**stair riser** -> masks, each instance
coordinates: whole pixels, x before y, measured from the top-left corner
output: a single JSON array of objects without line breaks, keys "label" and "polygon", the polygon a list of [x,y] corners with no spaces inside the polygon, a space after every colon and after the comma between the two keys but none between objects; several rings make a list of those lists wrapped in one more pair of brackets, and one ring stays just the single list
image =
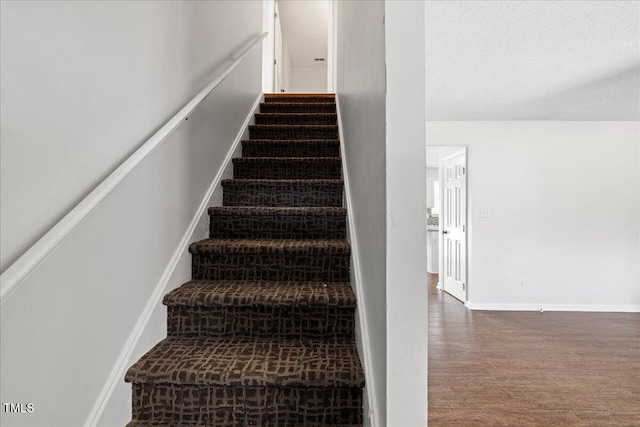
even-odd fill
[{"label": "stair riser", "polygon": [[259,114],[255,116],[255,124],[274,125],[337,125],[337,118],[335,115],[317,114],[285,114],[263,115]]},{"label": "stair riser", "polygon": [[279,162],[262,162],[256,163],[234,162],[234,178],[239,179],[341,179],[341,165],[339,161],[335,162],[330,162],[293,162],[289,163]]},{"label": "stair riser", "polygon": [[362,390],[355,388],[305,388],[283,387],[234,387],[155,384],[133,384],[133,419],[141,421],[150,420],[178,423],[198,423],[204,425],[220,427],[260,426],[267,427],[289,427],[313,424],[359,424],[363,423],[362,406]]},{"label": "stair riser", "polygon": [[343,190],[342,187],[335,186],[329,187],[293,184],[276,186],[264,185],[258,185],[227,186],[223,184],[224,189],[223,194],[223,206],[257,206],[280,207],[342,207]]},{"label": "stair riser", "polygon": [[306,142],[258,143],[250,141],[243,141],[242,146],[242,156],[245,157],[340,157],[340,148],[339,143],[331,142],[323,142],[319,141],[313,142]]},{"label": "stair riser", "polygon": [[336,107],[335,103],[318,103],[318,102],[310,104],[298,103],[261,103],[260,108],[261,113],[309,113],[336,114]]},{"label": "stair riser", "polygon": [[329,255],[319,254],[225,254],[192,254],[192,277],[195,281],[199,279],[222,280],[278,280],[328,282],[349,282],[350,254]]},{"label": "stair riser", "polygon": [[269,239],[346,239],[346,217],[337,215],[327,216],[319,216],[309,215],[305,216],[281,215],[267,216],[263,215],[257,216],[241,216],[217,215],[210,215],[210,238]]},{"label": "stair riser", "polygon": [[283,97],[277,96],[275,97],[265,97],[265,103],[335,103],[335,97]]},{"label": "stair riser", "polygon": [[355,308],[321,307],[271,307],[267,306],[253,307],[238,307],[234,306],[212,307],[168,306],[168,336],[202,336],[219,337],[224,336],[271,337],[322,338],[355,338]]},{"label": "stair riser", "polygon": [[262,126],[252,126],[249,126],[250,139],[290,140],[304,140],[315,139],[334,140],[338,139],[338,131],[337,126],[274,126],[270,127]]}]

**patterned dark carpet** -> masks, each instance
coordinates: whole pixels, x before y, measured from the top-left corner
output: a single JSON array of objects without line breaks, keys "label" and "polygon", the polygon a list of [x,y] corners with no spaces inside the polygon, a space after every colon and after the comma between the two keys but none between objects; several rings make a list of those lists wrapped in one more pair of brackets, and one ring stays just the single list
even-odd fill
[{"label": "patterned dark carpet", "polygon": [[180,426],[212,426],[229,427],[262,426],[356,427],[363,424],[362,399],[364,376],[355,344],[355,296],[350,285],[350,247],[346,239],[346,209],[342,208],[343,185],[335,103],[333,95],[266,95],[250,131],[250,139],[242,142],[242,158],[233,159],[234,178],[222,181],[224,206],[209,208],[210,238],[191,244],[192,280],[166,295],[168,337],[155,346],[128,370],[125,381],[132,383],[133,418],[127,427]]}]

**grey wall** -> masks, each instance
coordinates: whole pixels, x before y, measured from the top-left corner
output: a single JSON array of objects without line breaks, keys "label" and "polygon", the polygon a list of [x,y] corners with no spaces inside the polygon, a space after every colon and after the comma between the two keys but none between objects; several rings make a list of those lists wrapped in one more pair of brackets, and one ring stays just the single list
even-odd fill
[{"label": "grey wall", "polygon": [[0,190],[1,240],[0,253],[0,270],[4,270],[10,265],[208,82],[213,72],[227,61],[230,55],[261,32],[261,1],[223,2],[143,2],[52,2],[46,1],[4,2],[0,2],[0,89],[2,94],[0,109]]},{"label": "grey wall", "polygon": [[358,304],[366,307],[368,329],[370,333],[368,345],[371,352],[371,366],[369,370],[375,384],[375,396],[379,419],[383,425],[386,415],[386,281],[385,254],[386,250],[385,185],[385,117],[384,2],[340,1],[337,5],[337,30],[338,34],[337,59],[337,89],[342,113],[346,167],[349,176],[352,202],[350,214],[357,238],[360,254],[364,300]]}]

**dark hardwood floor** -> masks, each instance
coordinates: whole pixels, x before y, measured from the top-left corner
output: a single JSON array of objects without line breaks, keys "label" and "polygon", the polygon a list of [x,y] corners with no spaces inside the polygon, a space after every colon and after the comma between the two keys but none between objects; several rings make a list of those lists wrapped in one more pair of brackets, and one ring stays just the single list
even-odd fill
[{"label": "dark hardwood floor", "polygon": [[428,384],[429,426],[640,426],[640,313],[496,312],[469,311],[458,300],[436,289],[437,275],[429,275],[429,339]]}]

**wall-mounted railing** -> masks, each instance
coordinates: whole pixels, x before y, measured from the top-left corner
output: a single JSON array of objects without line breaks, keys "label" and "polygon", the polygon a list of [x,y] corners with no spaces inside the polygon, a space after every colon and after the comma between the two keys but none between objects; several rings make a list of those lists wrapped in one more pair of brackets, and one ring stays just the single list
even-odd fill
[{"label": "wall-mounted railing", "polygon": [[232,63],[222,71],[203,89],[114,171],[17,260],[0,276],[0,304],[4,303],[7,299],[69,236],[120,183],[129,175],[177,129],[190,115],[247,56],[269,33],[264,32],[231,58]]}]

